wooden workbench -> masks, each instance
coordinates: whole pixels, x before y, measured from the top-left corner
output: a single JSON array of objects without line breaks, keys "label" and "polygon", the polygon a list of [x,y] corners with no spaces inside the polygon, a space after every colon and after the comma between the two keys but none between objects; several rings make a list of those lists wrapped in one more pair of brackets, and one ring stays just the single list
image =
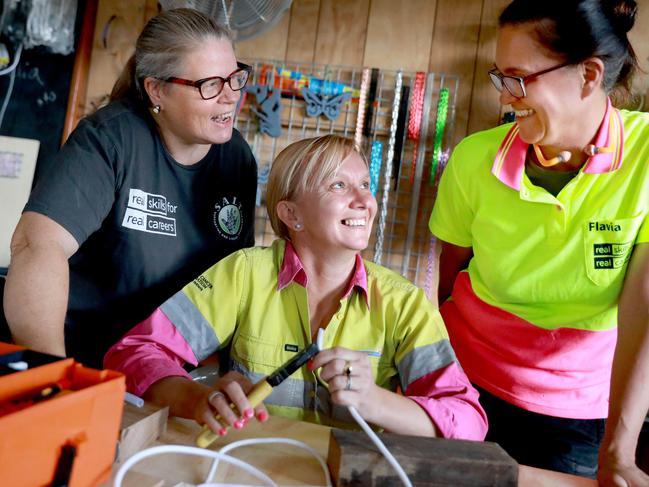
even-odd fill
[{"label": "wooden workbench", "polygon": [[[234,450],[233,455],[258,467],[280,485],[325,485],[320,465],[305,451],[286,445],[257,445]],[[124,480],[123,487],[170,487],[182,482],[193,484],[203,483],[212,462],[208,459],[177,454],[170,454],[146,459],[135,465]],[[226,437],[218,439],[210,449],[217,450],[230,442],[246,438],[269,437],[291,438],[307,443],[326,459],[328,450],[330,428],[275,416],[263,425],[254,420],[241,431],[231,430]],[[524,487],[597,487],[596,481],[525,466],[519,466],[519,486]],[[176,444],[194,446],[194,440],[201,428],[194,422],[178,418],[169,418],[166,430],[153,445]],[[216,481],[233,481],[260,485],[257,481],[243,472],[222,462],[216,475]],[[112,487],[112,479],[101,487]]]}]

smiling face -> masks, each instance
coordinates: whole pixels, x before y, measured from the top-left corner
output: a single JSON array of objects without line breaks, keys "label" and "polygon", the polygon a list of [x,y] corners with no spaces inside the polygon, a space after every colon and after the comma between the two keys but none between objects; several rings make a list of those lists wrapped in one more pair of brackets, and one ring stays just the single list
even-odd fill
[{"label": "smiling face", "polygon": [[327,179],[317,189],[300,194],[294,201],[295,212],[302,228],[291,235],[296,244],[306,246],[314,252],[328,253],[332,251],[350,250],[355,253],[367,248],[377,207],[376,200],[370,191],[368,167],[359,154],[354,151],[344,161],[335,175]]},{"label": "smiling face", "polygon": [[[504,105],[510,104],[515,111],[521,137],[526,143],[562,147],[569,145],[571,139],[579,129],[578,117],[581,108],[583,80],[579,73],[579,65],[569,65],[524,82],[527,94],[524,98],[515,98],[506,90],[501,91],[500,102]],[[495,64],[498,70],[505,75],[522,77],[561,64],[564,60],[550,54],[538,44],[533,32],[533,24],[504,25],[500,30],[497,45]]]},{"label": "smiling face", "polygon": [[[195,87],[161,82],[160,98],[158,103],[161,107],[161,111],[156,117],[166,143],[172,154],[182,148],[200,145],[223,144],[231,139],[233,128],[233,119],[236,105],[241,95],[240,91],[233,91],[226,82],[221,93],[213,99],[205,100],[201,97],[199,90]],[[230,40],[211,38],[185,56],[176,76],[183,79],[196,80],[216,76],[227,77],[237,69],[237,62]]]}]

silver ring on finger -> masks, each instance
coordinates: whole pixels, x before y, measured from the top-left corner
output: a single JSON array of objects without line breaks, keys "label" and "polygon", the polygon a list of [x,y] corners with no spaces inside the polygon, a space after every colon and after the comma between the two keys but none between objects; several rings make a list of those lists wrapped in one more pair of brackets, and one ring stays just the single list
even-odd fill
[{"label": "silver ring on finger", "polygon": [[224,396],[224,394],[220,391],[216,390],[212,392],[211,392],[208,397],[208,402],[211,403],[213,399],[218,398],[216,397]]},{"label": "silver ring on finger", "polygon": [[352,380],[351,375],[347,375],[347,381],[345,386],[345,390],[348,391],[352,390]]}]

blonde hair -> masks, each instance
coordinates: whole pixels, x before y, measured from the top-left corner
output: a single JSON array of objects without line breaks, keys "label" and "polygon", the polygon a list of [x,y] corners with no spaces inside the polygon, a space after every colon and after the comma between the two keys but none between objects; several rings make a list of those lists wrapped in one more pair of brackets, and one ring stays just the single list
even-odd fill
[{"label": "blonde hair", "polygon": [[277,215],[277,204],[282,201],[292,201],[297,197],[307,192],[316,190],[323,182],[336,174],[345,159],[354,152],[358,153],[367,166],[367,161],[363,154],[357,151],[352,140],[336,135],[331,134],[314,138],[304,139],[291,144],[282,150],[275,159],[272,165],[268,179],[266,194],[266,205],[269,218],[272,228],[278,237],[289,240],[289,232],[287,227]]}]

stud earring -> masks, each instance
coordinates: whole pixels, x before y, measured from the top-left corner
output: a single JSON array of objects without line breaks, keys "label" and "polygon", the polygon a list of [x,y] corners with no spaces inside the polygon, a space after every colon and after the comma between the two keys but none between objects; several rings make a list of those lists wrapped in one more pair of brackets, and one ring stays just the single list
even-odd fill
[{"label": "stud earring", "polygon": [[296,231],[297,230],[298,231],[302,229],[302,225],[300,223],[296,223],[294,227]]},{"label": "stud earring", "polygon": [[161,110],[161,106],[160,105],[157,105],[153,106],[152,110],[155,114],[159,114]]}]

